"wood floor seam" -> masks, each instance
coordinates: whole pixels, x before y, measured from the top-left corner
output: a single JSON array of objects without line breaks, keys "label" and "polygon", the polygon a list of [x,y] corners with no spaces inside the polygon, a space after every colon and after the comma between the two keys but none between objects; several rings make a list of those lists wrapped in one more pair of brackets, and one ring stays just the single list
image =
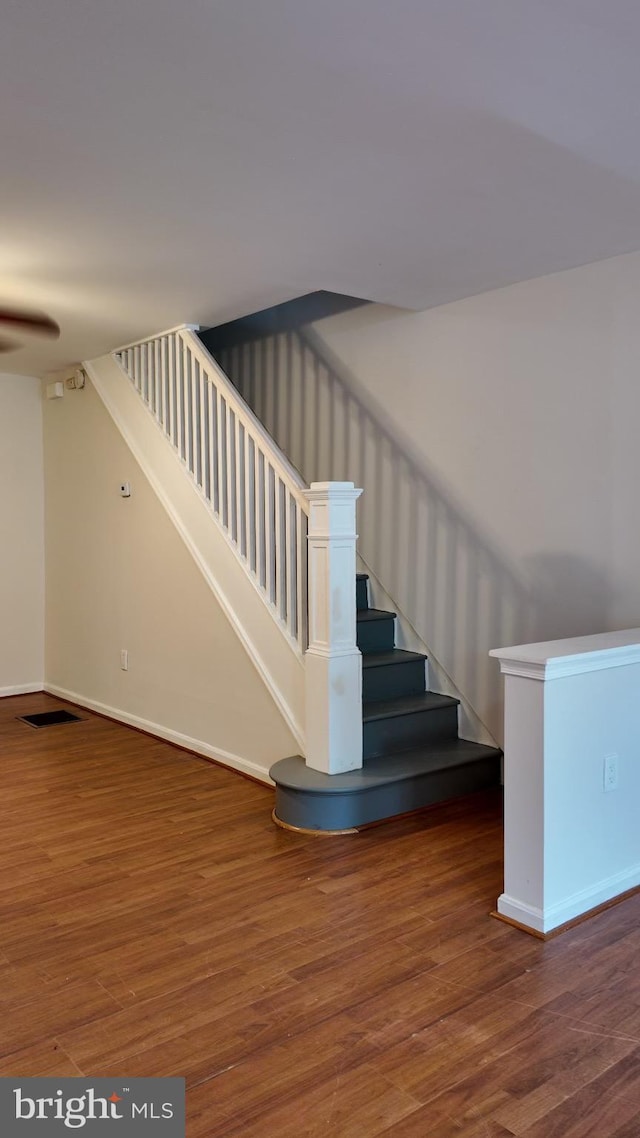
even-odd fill
[{"label": "wood floor seam", "polygon": [[40,732],[20,728],[13,716],[57,708],[56,698],[35,692],[0,702],[0,734],[4,780],[0,811],[3,840],[0,850],[0,1075],[75,1075],[82,1078],[181,1075],[187,1080],[187,1138],[396,1138],[637,1138],[640,1133],[640,979],[636,977],[640,898],[631,898],[548,943],[536,941],[488,916],[502,888],[502,804],[499,789],[459,799],[363,832],[355,845],[346,838],[322,842],[272,826],[273,791],[87,711],[84,722]]}]

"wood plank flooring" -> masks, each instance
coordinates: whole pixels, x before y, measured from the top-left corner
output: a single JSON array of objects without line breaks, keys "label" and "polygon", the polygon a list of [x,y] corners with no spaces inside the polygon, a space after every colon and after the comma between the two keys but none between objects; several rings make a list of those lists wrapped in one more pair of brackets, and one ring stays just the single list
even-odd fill
[{"label": "wood plank flooring", "polygon": [[223,769],[84,711],[84,722],[36,731],[14,717],[64,705],[48,695],[0,699],[0,1009],[0,1075],[186,1076],[189,1138],[504,1138],[640,1138],[640,895],[544,944],[488,916],[501,889],[501,803],[493,792],[353,835],[327,840],[284,832],[271,823],[272,792]]}]

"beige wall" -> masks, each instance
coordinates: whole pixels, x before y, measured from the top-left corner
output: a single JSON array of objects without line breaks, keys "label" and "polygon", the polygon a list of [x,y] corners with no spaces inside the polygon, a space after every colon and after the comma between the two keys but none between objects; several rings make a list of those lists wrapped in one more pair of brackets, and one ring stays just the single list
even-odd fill
[{"label": "beige wall", "polygon": [[[296,752],[296,745],[240,642],[90,383],[83,391],[66,392],[64,399],[46,404],[45,424],[47,600],[46,673],[48,688],[75,694],[80,700],[193,746],[201,744],[252,774],[263,777],[274,760]],[[120,670],[120,649],[129,651],[129,671]],[[119,483],[131,482],[131,499],[120,498]]]},{"label": "beige wall", "polygon": [[23,690],[41,689],[44,675],[44,589],[43,480],[41,390],[39,379],[0,373],[0,695]]},{"label": "beige wall", "polygon": [[[396,530],[378,527],[377,548],[408,550],[414,581],[404,587],[403,599],[421,634],[494,732],[501,732],[501,686],[495,662],[486,660],[487,649],[500,646],[490,616],[491,590],[473,587],[485,569],[514,600],[507,643],[587,634],[640,624],[640,254],[633,254],[499,290],[418,314],[377,307],[352,311],[315,325],[320,345],[338,372],[352,382],[408,458],[394,501],[402,503],[402,480],[427,486],[439,509],[439,527],[417,514],[412,527],[394,512]],[[476,561],[455,556],[461,546],[478,553]],[[441,587],[427,603],[433,577],[439,575]],[[376,485],[369,480],[364,493],[376,498]],[[443,565],[433,551],[441,546]]]},{"label": "beige wall", "polygon": [[324,320],[302,333],[270,338],[226,353],[223,363],[306,480],[350,478],[365,489],[358,506],[359,552],[446,675],[496,739],[502,736],[502,688],[497,665],[486,653],[493,647],[640,626],[640,253],[531,281],[416,314],[372,304]]}]

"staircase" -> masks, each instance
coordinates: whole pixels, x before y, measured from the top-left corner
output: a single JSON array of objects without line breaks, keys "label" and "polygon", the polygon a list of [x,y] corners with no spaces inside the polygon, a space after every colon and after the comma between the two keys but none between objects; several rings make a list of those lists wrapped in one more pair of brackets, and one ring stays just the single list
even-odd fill
[{"label": "staircase", "polygon": [[363,768],[342,774],[328,775],[310,769],[299,755],[276,762],[269,772],[276,785],[275,820],[291,827],[322,832],[348,830],[499,784],[501,752],[497,749],[458,738],[458,699],[426,690],[426,655],[395,648],[395,613],[369,607],[368,575],[356,575],[357,644],[362,653],[363,677]]},{"label": "staircase", "polygon": [[[396,613],[370,607],[368,575],[356,575],[356,502],[362,492],[350,481],[312,482],[309,486],[191,329],[185,325],[86,364],[89,376],[157,492],[239,636],[303,754],[280,760],[262,774],[276,785],[275,820],[286,826],[321,832],[349,830],[497,784],[500,776],[500,750],[458,738],[458,699],[426,690],[426,655],[395,647]],[[284,404],[293,423],[292,403]]]}]

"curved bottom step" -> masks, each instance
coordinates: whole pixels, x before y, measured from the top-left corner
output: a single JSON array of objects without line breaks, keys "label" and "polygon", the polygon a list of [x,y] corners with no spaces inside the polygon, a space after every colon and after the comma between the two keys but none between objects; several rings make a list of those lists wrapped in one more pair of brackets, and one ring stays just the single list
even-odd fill
[{"label": "curved bottom step", "polygon": [[290,832],[307,836],[328,836],[326,837],[351,835],[360,833],[358,828],[351,827],[347,829],[332,830],[322,829],[312,829],[304,828],[290,824],[278,818],[275,808],[271,812],[272,821],[279,827]]},{"label": "curved bottom step", "polygon": [[370,758],[362,769],[337,775],[326,775],[308,768],[300,755],[280,760],[271,768],[270,775],[276,785],[275,817],[286,826],[307,831],[346,831],[500,784],[501,752],[497,749],[456,738],[433,747]]}]

